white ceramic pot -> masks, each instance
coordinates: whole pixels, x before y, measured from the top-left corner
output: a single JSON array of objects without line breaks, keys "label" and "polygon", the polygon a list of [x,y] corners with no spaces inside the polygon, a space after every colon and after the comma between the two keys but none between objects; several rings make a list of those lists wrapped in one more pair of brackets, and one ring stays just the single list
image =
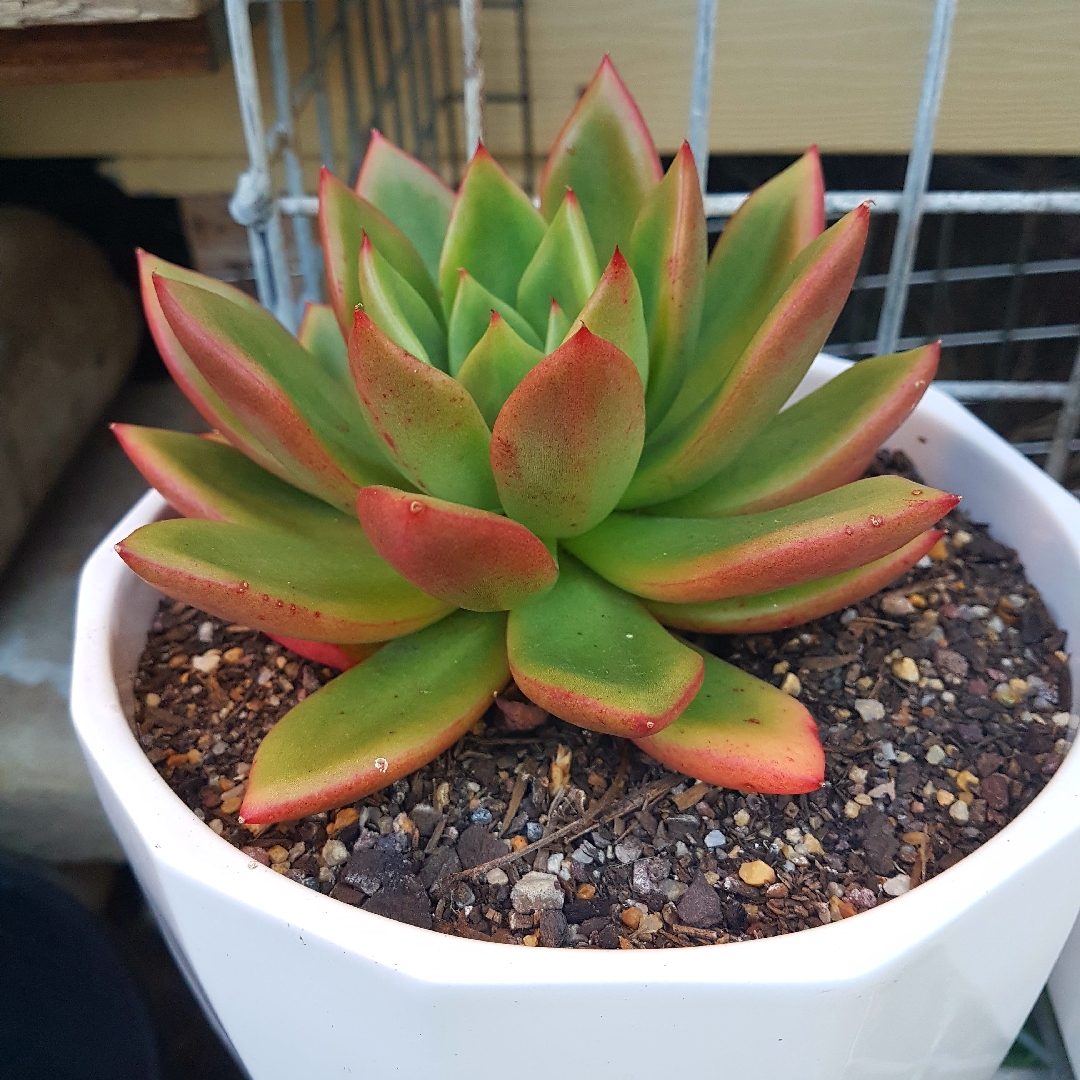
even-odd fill
[{"label": "white ceramic pot", "polygon": [[[780,1080],[984,1080],[994,1072],[1043,986],[1080,907],[1080,756],[1072,753],[1030,808],[980,850],[908,895],[849,920],[780,938],[682,950],[618,952],[533,949],[460,940],[386,920],[304,889],[250,860],[197,820],[159,777],[130,733],[132,675],[160,595],[133,575],[112,551],[112,543],[164,511],[163,501],[153,492],[141,500],[91,558],[82,574],[71,699],[76,728],[106,811],[170,941],[254,1080],[375,1076],[453,1080],[496,1071],[519,1080],[544,1080],[557,1074],[631,1080],[702,1073]],[[933,390],[890,444],[908,452],[931,484],[963,493],[967,511],[1020,551],[1031,577],[1074,646],[1080,638],[1080,504],[949,397]],[[811,388],[840,371],[844,363],[822,356],[803,385]]]}]

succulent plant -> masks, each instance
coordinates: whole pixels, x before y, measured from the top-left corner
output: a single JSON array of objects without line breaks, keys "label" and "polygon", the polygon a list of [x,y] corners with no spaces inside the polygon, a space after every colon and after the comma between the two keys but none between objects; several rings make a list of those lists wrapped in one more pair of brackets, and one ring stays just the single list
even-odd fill
[{"label": "succulent plant", "polygon": [[252,300],[228,286],[142,254],[142,296],[155,339],[175,379],[215,431],[205,437],[121,425],[115,430],[133,462],[182,516],[141,527],[116,548],[133,571],[171,597],[270,634],[315,661],[347,670],[293,708],[263,739],[240,813],[254,824],[295,817],[358,799],[423,765],[465,734],[512,678],[526,696],[565,721],[631,739],[660,762],[707,782],[750,791],[799,794],[819,786],[825,765],[815,722],[801,702],[668,631],[765,632],[809,621],[876,592],[919,560],[941,535],[932,527],[958,499],[894,476],[860,479],[878,446],[911,411],[936,372],[937,347],[864,361],[784,410],[838,316],[858,269],[869,220],[865,205],[825,229],[820,161],[813,150],[755,192],[730,221],[710,256],[694,158],[684,144],[665,173],[639,111],[609,61],[604,61],[556,139],[540,181],[538,209],[480,146],[457,192],[375,132],[354,191],[323,171],[318,215],[331,305],[309,305],[296,339]]}]

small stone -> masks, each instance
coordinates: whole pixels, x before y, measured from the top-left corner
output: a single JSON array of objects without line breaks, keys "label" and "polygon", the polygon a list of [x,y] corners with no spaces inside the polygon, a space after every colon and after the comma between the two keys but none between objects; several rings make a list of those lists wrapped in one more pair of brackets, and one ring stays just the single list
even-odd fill
[{"label": "small stone", "polygon": [[864,768],[858,766],[854,766],[849,770],[848,777],[853,784],[864,784],[868,777],[868,771]]},{"label": "small stone", "polygon": [[343,864],[349,859],[349,852],[344,843],[337,839],[330,839],[323,846],[321,853],[324,860],[328,866],[335,867]]},{"label": "small stone", "polygon": [[548,909],[541,912],[538,930],[538,939],[541,946],[548,948],[557,948],[565,945],[568,926],[567,920],[562,912],[557,910]]},{"label": "small stone", "polygon": [[861,811],[860,805],[856,802],[852,800],[848,800],[845,804],[844,809],[844,816],[850,819],[857,819]]},{"label": "small stone", "polygon": [[652,936],[662,929],[663,923],[660,915],[651,912],[642,916],[639,927],[638,932],[641,936]]},{"label": "small stone", "polygon": [[928,553],[928,557],[932,560],[938,562],[946,561],[949,557],[944,538],[938,540]]},{"label": "small stone", "polygon": [[738,827],[745,827],[749,824],[750,816],[748,812],[744,809],[739,809],[734,815],[734,824]]},{"label": "small stone", "polygon": [[640,842],[634,838],[628,837],[621,842],[615,845],[614,850],[615,857],[619,863],[626,865],[631,864],[641,857],[642,847]]},{"label": "small stone", "polygon": [[472,811],[470,819],[473,824],[480,825],[485,825],[490,824],[493,819],[490,810],[482,806]]},{"label": "small stone", "polygon": [[880,608],[884,614],[894,617],[911,615],[915,613],[915,607],[904,593],[887,593],[880,600]]},{"label": "small stone", "polygon": [[905,894],[910,890],[910,877],[906,874],[898,874],[886,880],[882,886],[882,890],[887,896],[896,897]]},{"label": "small stone", "polygon": [[206,644],[212,641],[214,633],[214,624],[208,620],[200,623],[197,633],[198,640],[202,643]]},{"label": "small stone", "polygon": [[643,912],[636,906],[632,906],[621,911],[620,919],[625,926],[632,931],[637,930],[641,924]]},{"label": "small stone", "polygon": [[902,680],[911,683],[917,683],[920,678],[920,673],[917,665],[914,660],[905,656],[893,662],[891,668],[893,675]]},{"label": "small stone", "polygon": [[233,647],[226,651],[222,655],[222,660],[229,664],[236,664],[243,658],[244,652],[242,648],[238,647]]},{"label": "small stone", "polygon": [[723,919],[721,899],[716,892],[709,884],[703,874],[699,872],[694,877],[690,885],[677,904],[678,915],[684,924],[698,928],[706,929],[718,925]]},{"label": "small stone", "polygon": [[803,837],[802,842],[808,854],[819,856],[824,855],[824,850],[818,839],[811,833],[806,833]]},{"label": "small stone", "polygon": [[738,871],[739,877],[744,883],[754,886],[766,886],[775,882],[775,872],[771,866],[763,861],[757,860],[741,864]]},{"label": "small stone", "polygon": [[719,830],[714,829],[705,835],[704,842],[706,848],[713,850],[726,846],[727,840],[724,834]]},{"label": "small stone", "polygon": [[536,843],[543,837],[543,827],[537,822],[529,821],[526,825],[526,837],[529,843]]},{"label": "small stone", "polygon": [[801,692],[802,687],[799,679],[793,672],[788,672],[780,686],[781,691],[793,697],[798,697]]},{"label": "small stone", "polygon": [[926,762],[932,766],[940,765],[945,759],[946,755],[943,747],[939,744],[934,744],[928,750],[926,754]]},{"label": "small stone", "polygon": [[970,816],[970,812],[967,803],[958,799],[949,806],[949,815],[953,822],[962,826],[968,823]]},{"label": "small stone", "polygon": [[555,875],[534,871],[530,871],[521,878],[511,891],[511,901],[515,910],[520,913],[530,913],[539,911],[561,909],[564,902],[564,894]]},{"label": "small stone", "polygon": [[646,898],[658,890],[659,883],[667,878],[671,871],[671,863],[668,859],[659,856],[637,860],[633,865],[631,885],[634,893],[639,896]]},{"label": "small stone", "polygon": [[995,773],[984,777],[980,786],[980,793],[990,809],[1000,813],[1008,809],[1010,798],[1009,783],[1007,777],[1000,773]]},{"label": "small stone", "polygon": [[510,842],[512,851],[517,852],[522,850],[528,846],[528,840],[523,836],[518,835],[511,838]]},{"label": "small stone", "polygon": [[537,947],[539,944],[538,936],[534,934],[529,934],[522,937],[521,944],[526,947]]},{"label": "small stone", "polygon": [[864,722],[881,721],[885,715],[885,710],[884,706],[880,701],[873,699],[857,699],[854,703],[854,708]]},{"label": "small stone", "polygon": [[876,906],[877,898],[874,893],[870,889],[863,887],[848,888],[845,899],[854,907],[856,911],[866,911]]},{"label": "small stone", "polygon": [[951,806],[955,800],[954,794],[946,789],[941,789],[936,792],[935,798],[938,804],[943,808]]},{"label": "small stone", "polygon": [[280,864],[288,861],[288,850],[280,845],[275,845],[267,849],[267,856],[269,857],[271,864]]},{"label": "small stone", "polygon": [[508,884],[509,878],[507,874],[503,869],[496,867],[486,872],[486,882],[489,886],[498,887]]},{"label": "small stone", "polygon": [[969,770],[965,769],[960,772],[956,778],[957,786],[963,791],[968,791],[973,787],[979,786],[979,778]]},{"label": "small stone", "polygon": [[473,824],[463,831],[457,843],[457,852],[463,866],[467,869],[500,858],[510,852],[509,844],[491,834],[483,825]]},{"label": "small stone", "polygon": [[191,658],[191,666],[196,670],[202,673],[208,674],[214,672],[220,664],[221,658],[221,654],[219,650],[210,650],[205,653]]},{"label": "small stone", "polygon": [[659,882],[657,888],[659,892],[665,900],[671,903],[677,903],[687,890],[687,885],[679,881],[669,878]]},{"label": "small stone", "polygon": [[581,883],[576,890],[576,897],[580,900],[588,901],[594,899],[597,891],[594,885],[590,883]]}]

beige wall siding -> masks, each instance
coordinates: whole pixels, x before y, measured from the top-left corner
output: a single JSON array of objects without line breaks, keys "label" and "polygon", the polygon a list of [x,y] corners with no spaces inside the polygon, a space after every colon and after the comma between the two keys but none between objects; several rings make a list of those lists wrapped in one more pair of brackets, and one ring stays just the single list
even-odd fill
[{"label": "beige wall siding", "polygon": [[[903,152],[910,141],[933,0],[722,0],[718,28],[710,146],[717,152],[795,152],[814,142],[833,152]],[[230,69],[211,76],[124,83],[0,88],[0,156],[102,156],[114,159],[110,169],[130,190],[183,193],[229,190],[243,161],[243,144]],[[959,5],[952,58],[938,129],[937,150],[960,153],[1080,153],[1080,2],[1076,0],[967,0]],[[529,0],[529,38],[537,148],[546,148],[604,50],[608,50],[639,100],[661,150],[673,151],[683,137],[688,103],[694,0]],[[509,14],[490,10],[484,17],[489,87],[507,87],[515,78],[516,48]],[[521,148],[516,111],[503,107],[489,110],[489,146],[511,160]],[[299,9],[288,14],[298,65],[304,61]],[[301,128],[305,147],[315,150],[312,117]]]}]

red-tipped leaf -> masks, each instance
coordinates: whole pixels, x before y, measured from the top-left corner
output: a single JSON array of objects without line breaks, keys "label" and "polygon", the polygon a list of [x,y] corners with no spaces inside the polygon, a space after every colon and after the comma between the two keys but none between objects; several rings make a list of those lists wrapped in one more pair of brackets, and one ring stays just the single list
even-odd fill
[{"label": "red-tipped leaf", "polygon": [[849,571],[888,555],[934,524],[957,504],[960,498],[895,476],[882,476],[859,481],[793,505],[761,514],[715,519],[658,518],[616,513],[588,534],[565,541],[570,550],[594,570],[618,586],[645,598],[673,603],[691,603],[768,592]]},{"label": "red-tipped leaf", "polygon": [[491,435],[473,399],[457,381],[392,343],[363,311],[357,310],[349,346],[350,365],[359,395],[392,458],[403,474],[425,493],[478,508],[500,508],[488,455]]},{"label": "red-tipped leaf", "polygon": [[339,671],[349,670],[370,657],[382,647],[382,643],[358,644],[336,644],[293,638],[275,634],[266,634],[273,640],[284,646],[303,658]]},{"label": "red-tipped leaf", "polygon": [[817,725],[808,710],[797,699],[699,649],[704,661],[704,680],[700,690],[678,719],[654,736],[635,740],[640,748],[669,768],[715,786],[747,792],[794,795],[814,791],[823,784],[825,762]]},{"label": "red-tipped leaf", "polygon": [[931,383],[938,366],[940,346],[935,343],[913,351],[861,361],[774,418],[731,463],[705,484],[679,499],[647,508],[659,516],[713,517],[760,512],[799,501],[850,482],[862,476],[879,447],[911,413]]},{"label": "red-tipped leaf", "polygon": [[702,316],[707,258],[707,231],[696,166],[688,144],[684,143],[660,185],[650,194],[637,218],[628,248],[628,260],[640,287],[649,339],[650,364],[646,403],[650,431],[662,419],[676,398],[685,377],[689,357],[696,344]]},{"label": "red-tipped leaf", "polygon": [[709,633],[766,633],[803,624],[863,600],[889,585],[916,564],[944,534],[941,530],[928,530],[896,551],[880,559],[844,573],[771,592],[698,603],[679,604],[645,601],[646,607],[664,624],[678,629]]},{"label": "red-tipped leaf", "polygon": [[569,556],[563,557],[558,583],[549,592],[511,612],[507,635],[510,664],[517,686],[533,702],[570,723],[619,736],[638,737],[661,730],[681,713],[701,685],[702,659],[664,630],[645,610],[639,601],[605,583]]},{"label": "red-tipped leaf", "polygon": [[549,589],[559,576],[556,563],[542,541],[517,522],[489,512],[387,487],[368,487],[359,493],[356,515],[376,551],[403,576],[425,592],[449,604],[475,611],[508,610]]},{"label": "red-tipped leaf", "polygon": [[507,400],[496,420],[491,439],[491,463],[502,504],[508,514],[542,537],[574,536],[595,526],[611,512],[633,474],[644,436],[644,401],[640,377],[632,361],[621,350],[583,328],[566,343],[534,367]]},{"label": "red-tipped leaf", "polygon": [[505,641],[505,615],[458,612],[438,624],[388,644],[368,660],[338,677],[294,708],[262,741],[253,764],[239,817],[249,824],[291,819],[337,807],[363,797],[420,768],[454,744],[487,709],[509,678]]},{"label": "red-tipped leaf", "polygon": [[660,181],[664,173],[651,136],[638,107],[606,55],[553,143],[538,186],[543,214],[549,221],[553,219],[569,187],[575,191],[584,212],[600,264],[607,263],[617,245],[626,245],[643,202]]},{"label": "red-tipped leaf", "polygon": [[438,261],[454,200],[454,192],[430,169],[385,138],[378,130],[372,129],[369,144],[355,187],[356,193],[384,214],[411,242],[427,268],[433,281],[437,276]]},{"label": "red-tipped leaf", "polygon": [[638,508],[681,496],[706,482],[739,453],[747,443],[778,412],[803,377],[828,336],[846,300],[858,268],[867,233],[870,212],[866,205],[857,208],[810,244],[788,268],[791,281],[717,393],[672,430],[657,429],[644,450],[639,470],[621,505],[626,509]]}]

